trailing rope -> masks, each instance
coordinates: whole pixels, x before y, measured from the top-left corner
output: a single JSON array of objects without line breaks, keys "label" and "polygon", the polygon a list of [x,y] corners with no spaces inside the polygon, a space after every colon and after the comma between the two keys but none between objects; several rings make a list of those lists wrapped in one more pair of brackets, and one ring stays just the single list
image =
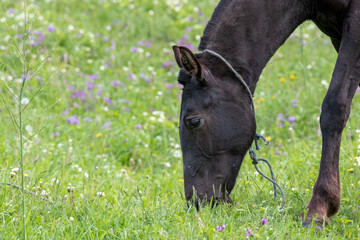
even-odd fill
[{"label": "trailing rope", "polygon": [[[285,195],[282,189],[276,182],[271,164],[270,165],[269,161],[263,158],[257,158],[255,153],[252,147],[250,147],[249,152],[250,158],[253,160],[252,163],[257,171],[258,171],[260,175],[271,182],[272,182],[274,190],[274,197],[277,198],[276,187],[281,191],[282,197],[282,204],[281,209],[284,207],[285,203]],[[249,87],[240,74],[234,69],[230,63],[219,54],[211,50],[205,48],[204,52],[206,52],[214,56],[215,56],[224,62],[234,74],[242,84],[245,88],[249,94],[251,102],[251,106],[253,110],[255,116],[255,107],[254,103],[253,98],[254,97]],[[268,177],[264,174],[258,169],[257,165],[259,161],[263,161],[263,162],[267,163],[268,167],[269,167],[272,178],[272,179]],[[256,150],[260,150],[258,143],[259,140],[263,140],[266,146],[270,146],[270,142],[263,136],[258,133],[257,132],[254,138],[255,146]]]}]

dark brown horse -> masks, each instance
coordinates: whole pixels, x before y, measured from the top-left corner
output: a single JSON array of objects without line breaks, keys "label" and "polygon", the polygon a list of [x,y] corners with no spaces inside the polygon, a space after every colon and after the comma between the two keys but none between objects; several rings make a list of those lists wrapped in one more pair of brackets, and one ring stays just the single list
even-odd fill
[{"label": "dark brown horse", "polygon": [[221,0],[206,27],[199,47],[200,53],[194,54],[187,48],[180,46],[173,46],[176,60],[180,68],[178,81],[184,85],[182,99],[180,119],[180,137],[183,156],[185,195],[189,201],[193,196],[200,200],[216,200],[232,202],[229,196],[233,188],[243,159],[252,144],[256,131],[255,115],[252,109],[248,91],[226,64],[218,57],[204,50],[209,49],[219,54],[230,63],[243,78],[253,94],[262,70],[275,52],[298,26],[306,20],[311,20],[326,34],[330,37],[338,57],[329,88],[322,105],[320,121],[323,141],[319,174],[313,190],[313,195],[307,207],[308,211],[304,219],[304,226],[310,226],[313,218],[320,229],[324,220],[327,224],[330,217],[337,213],[340,205],[339,154],[342,133],[350,113],[350,105],[360,81],[360,1],[354,0]]}]

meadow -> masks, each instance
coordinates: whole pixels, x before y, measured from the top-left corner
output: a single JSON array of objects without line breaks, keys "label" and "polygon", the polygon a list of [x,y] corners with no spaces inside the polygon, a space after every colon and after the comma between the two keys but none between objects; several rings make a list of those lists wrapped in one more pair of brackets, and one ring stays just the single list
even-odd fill
[{"label": "meadow", "polygon": [[[343,134],[340,162],[341,184],[341,209],[322,234],[302,227],[300,215],[310,199],[319,168],[321,152],[321,133],[319,127],[320,107],[328,86],[337,55],[330,42],[312,23],[306,22],[295,31],[269,62],[258,83],[255,98],[258,131],[271,140],[271,147],[262,146],[258,155],[268,158],[273,166],[277,181],[284,190],[286,197],[285,207],[281,209],[281,198],[272,196],[272,185],[257,174],[248,155],[244,160],[232,196],[234,205],[205,206],[198,211],[192,206],[188,207],[184,198],[181,151],[178,134],[181,88],[177,83],[178,68],[174,60],[171,48],[173,44],[185,45],[195,51],[205,26],[218,1],[212,0],[93,0],[73,1],[29,0],[25,1],[0,0],[0,73],[1,93],[0,116],[0,228],[0,239],[19,239],[23,237],[22,191],[3,183],[21,185],[21,170],[18,104],[21,100],[23,140],[24,185],[31,193],[25,193],[26,235],[28,239],[296,239],[360,239],[360,214],[358,208],[360,196],[360,89],[354,96],[351,115]],[[22,99],[18,97],[24,77],[26,79]],[[268,173],[265,164],[259,168]]]}]

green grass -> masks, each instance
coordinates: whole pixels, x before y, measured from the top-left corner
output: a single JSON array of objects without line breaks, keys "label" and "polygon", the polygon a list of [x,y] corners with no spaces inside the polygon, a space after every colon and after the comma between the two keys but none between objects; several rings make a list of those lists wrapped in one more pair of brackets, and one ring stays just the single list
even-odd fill
[{"label": "green grass", "polygon": [[[46,38],[34,47],[28,39],[27,56],[32,73],[40,67],[34,76],[26,82],[24,97],[30,99],[41,86],[40,92],[24,111],[25,140],[25,186],[39,196],[26,195],[27,239],[246,239],[245,231],[252,228],[255,239],[314,239],[318,238],[343,239],[358,239],[360,235],[358,203],[360,194],[360,169],[355,158],[360,156],[359,144],[360,112],[359,93],[354,98],[351,116],[343,135],[340,164],[342,191],[341,209],[327,228],[328,234],[316,235],[313,229],[302,229],[299,214],[303,211],[311,197],[312,188],[317,176],[321,151],[321,138],[318,134],[320,108],[326,89],[322,81],[329,83],[336,58],[336,54],[327,38],[310,22],[302,25],[279,50],[266,67],[259,82],[255,97],[258,131],[271,138],[272,145],[258,153],[271,161],[279,184],[283,187],[287,198],[285,208],[280,211],[281,199],[273,199],[271,184],[256,174],[249,157],[245,159],[232,194],[235,205],[221,205],[213,209],[205,207],[198,212],[193,208],[188,209],[183,197],[182,162],[179,156],[178,119],[180,104],[178,96],[182,91],[176,87],[177,68],[171,51],[171,45],[188,36],[187,42],[196,46],[217,1],[155,1],[143,0],[93,1],[27,1],[27,12],[32,17],[29,25],[36,41],[40,31]],[[23,33],[23,9],[21,1],[1,0],[0,5],[0,77],[2,93],[10,112],[16,117],[16,102],[5,86],[5,82],[17,93],[20,83],[16,80],[22,77],[22,66],[16,46],[20,48],[22,39],[16,36]],[[20,172],[12,177],[13,168],[20,168],[20,156],[17,148],[19,140],[3,101],[0,106],[0,181],[20,185]],[[0,188],[0,239],[16,239],[22,237],[22,210],[20,190],[3,185]],[[281,129],[277,117],[279,113],[296,116],[293,132],[285,119]],[[68,124],[69,116],[77,116],[79,124]],[[216,227],[223,224],[227,227],[221,232],[216,232]],[[139,41],[151,43],[150,47],[137,45]],[[163,69],[162,63],[171,61],[173,65]],[[262,225],[260,218],[268,218],[268,225]],[[298,100],[297,107],[293,108],[293,98]],[[49,25],[55,27],[54,32],[48,32]],[[97,75],[97,79],[91,80],[87,75]],[[74,91],[78,91],[80,97],[74,98]],[[137,52],[132,52],[131,47],[138,47]],[[305,46],[300,45],[301,40],[306,40]],[[70,183],[74,190],[68,193]],[[167,88],[168,84],[173,84],[175,88]],[[7,9],[15,9],[11,15]],[[259,165],[266,172],[265,165]]]}]

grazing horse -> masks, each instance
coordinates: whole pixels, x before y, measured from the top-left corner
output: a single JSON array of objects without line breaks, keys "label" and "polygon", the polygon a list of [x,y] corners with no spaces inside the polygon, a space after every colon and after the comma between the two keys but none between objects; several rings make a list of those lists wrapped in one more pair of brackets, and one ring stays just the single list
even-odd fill
[{"label": "grazing horse", "polygon": [[[313,189],[313,195],[307,207],[307,215],[302,214],[304,226],[309,227],[314,222],[320,230],[324,221],[328,225],[330,217],[337,213],[340,203],[339,156],[342,132],[348,119],[352,100],[360,81],[360,1],[356,0],[221,0],[206,27],[198,49],[203,52],[194,54],[188,48],[181,46],[173,46],[176,61],[180,68],[178,82],[183,85],[180,119],[180,138],[183,157],[185,196],[188,201],[194,196],[199,201],[209,202],[213,200],[231,202],[230,194],[234,186],[242,162],[256,135],[256,125],[251,96],[255,90],[260,74],[271,57],[297,27],[306,20],[311,20],[330,38],[338,56],[330,85],[322,104],[320,122],[322,134],[322,153],[318,177]],[[245,85],[240,82],[238,75],[242,75]]]}]

